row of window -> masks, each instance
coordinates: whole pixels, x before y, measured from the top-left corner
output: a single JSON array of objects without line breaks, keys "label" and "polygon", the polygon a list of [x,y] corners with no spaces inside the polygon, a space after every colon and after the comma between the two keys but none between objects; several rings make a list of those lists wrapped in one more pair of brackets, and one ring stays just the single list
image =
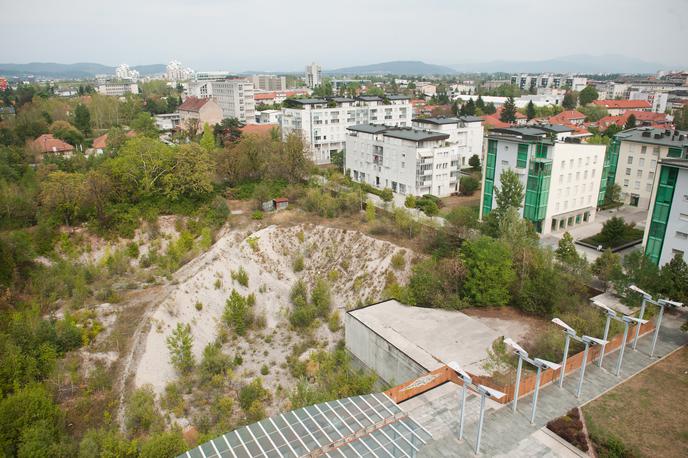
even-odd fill
[{"label": "row of window", "polygon": [[[643,176],[643,170],[639,168],[636,172],[636,178],[642,178]],[[654,171],[649,171],[648,174],[648,179],[653,181],[655,173]],[[632,172],[631,168],[626,168],[625,173],[626,176],[631,176]]]},{"label": "row of window", "polygon": [[[571,183],[573,178],[573,174],[568,172],[567,177],[567,183]],[[596,173],[596,169],[590,169],[590,177],[595,179]],[[579,181],[581,178],[581,172],[577,171],[575,175],[575,181]],[[588,170],[584,170],[582,176],[584,180],[588,180]],[[564,174],[559,174],[559,184],[564,184]]]},{"label": "row of window", "polygon": [[[633,189],[638,190],[642,189],[641,188],[641,183],[639,180],[635,180],[633,185]],[[653,183],[652,182],[648,182],[645,186],[645,191],[647,192],[651,192],[652,190]],[[623,187],[626,188],[630,187],[629,179],[624,179],[623,183]]]},{"label": "row of window", "polygon": [[[577,167],[582,167],[583,163],[583,158],[579,157],[577,161]],[[586,156],[585,159],[585,166],[589,165],[591,161],[591,156]],[[568,161],[569,167],[569,168],[573,168],[575,163],[573,158]],[[563,160],[561,162],[561,168],[564,169],[566,168],[567,161]],[[592,156],[592,163],[595,164],[597,163],[597,156],[595,155],[596,156]]]},{"label": "row of window", "polygon": [[[571,208],[578,207],[585,205],[587,200],[587,205],[591,205],[593,200],[591,195],[586,196],[583,196],[579,198],[575,198],[571,200]],[[569,201],[567,200],[562,203],[560,208],[560,202],[555,202],[555,212],[559,212],[561,207],[561,211],[566,211],[569,207]]]},{"label": "row of window", "polygon": [[[642,168],[643,167],[645,166],[645,158],[639,158],[638,162],[638,166]],[[656,159],[652,159],[650,163],[650,168],[655,169],[657,164],[657,160]],[[634,161],[634,156],[628,156],[627,161],[627,165],[632,165]]]}]

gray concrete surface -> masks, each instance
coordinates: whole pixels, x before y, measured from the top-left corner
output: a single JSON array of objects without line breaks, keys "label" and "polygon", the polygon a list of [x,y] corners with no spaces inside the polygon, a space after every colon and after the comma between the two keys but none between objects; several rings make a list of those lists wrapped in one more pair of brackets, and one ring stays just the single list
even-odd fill
[{"label": "gray concrete surface", "polygon": [[[406,306],[393,299],[346,313],[359,321],[390,344],[397,348],[410,359],[429,371],[436,369],[452,361],[456,361],[474,374],[485,374],[482,364],[487,357],[487,350],[501,334],[476,319],[458,311]],[[370,357],[365,356],[365,346],[351,339],[361,339],[374,340],[374,337],[367,337],[360,333],[355,334],[345,330],[347,346],[356,356],[377,371],[379,366],[385,363],[376,359],[369,365]],[[407,380],[397,380],[398,384]]]},{"label": "gray concrete surface", "polygon": [[[535,422],[532,426],[529,421],[532,402],[532,396],[519,399],[517,412],[513,414],[509,405],[505,406],[488,401],[483,430],[481,454],[487,456],[527,457],[538,456],[576,456],[571,451],[544,438],[538,432],[550,420],[563,415],[573,407],[583,405],[636,374],[686,343],[686,335],[680,329],[686,315],[675,312],[665,316],[658,341],[655,358],[649,358],[652,336],[648,334],[639,340],[638,351],[633,351],[630,346],[626,346],[620,378],[613,375],[619,352],[615,351],[605,356],[603,368],[599,368],[596,364],[587,366],[581,398],[577,399],[575,395],[578,379],[578,372],[567,375],[563,388],[559,388],[557,384],[551,384],[541,389]],[[468,397],[464,441],[458,441],[459,388],[449,383],[400,404],[400,407],[433,435],[433,439],[420,450],[418,456],[437,457],[473,456],[478,423],[479,397],[474,394]]]}]

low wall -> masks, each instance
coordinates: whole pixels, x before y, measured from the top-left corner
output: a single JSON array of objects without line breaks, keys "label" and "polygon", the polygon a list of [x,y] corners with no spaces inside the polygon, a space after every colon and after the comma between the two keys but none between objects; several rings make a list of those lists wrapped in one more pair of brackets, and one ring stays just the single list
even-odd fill
[{"label": "low wall", "polygon": [[[447,365],[417,378],[408,381],[385,392],[390,398],[399,403],[430,390],[444,383],[451,382],[462,386],[462,380]],[[566,366],[556,370],[548,369],[541,372],[541,387],[558,380],[562,369],[567,374],[577,371],[582,366],[584,351],[568,356]],[[514,399],[515,385],[502,386],[494,383],[490,377],[483,377],[470,374],[474,382],[496,389],[507,394],[499,402],[503,404],[509,403]],[[529,376],[521,378],[519,389],[519,399],[528,395],[534,391],[536,380],[536,373]],[[605,355],[619,349],[623,340],[622,333],[610,339],[605,349]],[[587,358],[588,364],[597,359],[601,353],[601,347],[595,346],[589,349]],[[654,331],[655,327],[653,322],[649,322],[641,326],[640,331],[641,336]],[[635,326],[629,327],[627,345],[631,342],[635,334]]]},{"label": "low wall", "polygon": [[390,343],[349,313],[345,313],[344,317],[345,335],[345,343],[347,350],[369,368],[376,372],[380,378],[388,384],[393,385],[402,380],[411,380],[427,374],[428,370],[414,361],[396,347]]}]

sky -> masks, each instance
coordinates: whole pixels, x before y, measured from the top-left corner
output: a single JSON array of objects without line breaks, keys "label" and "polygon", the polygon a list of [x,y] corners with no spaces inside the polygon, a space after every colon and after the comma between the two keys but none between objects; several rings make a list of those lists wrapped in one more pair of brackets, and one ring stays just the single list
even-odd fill
[{"label": "sky", "polygon": [[397,60],[416,60],[443,65],[473,62],[539,60],[575,54],[618,54],[668,65],[685,65],[688,52],[688,0],[386,0],[116,0],[0,0],[0,63],[52,62],[66,63],[95,62],[113,66],[123,62],[131,65],[165,63],[175,58],[196,70],[265,71],[301,71],[308,62],[315,61],[329,69]]}]

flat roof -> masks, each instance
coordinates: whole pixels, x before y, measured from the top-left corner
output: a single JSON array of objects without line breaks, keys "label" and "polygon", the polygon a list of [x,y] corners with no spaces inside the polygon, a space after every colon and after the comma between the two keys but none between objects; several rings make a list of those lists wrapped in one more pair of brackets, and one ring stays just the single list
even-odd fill
[{"label": "flat roof", "polygon": [[460,116],[459,119],[464,122],[482,122],[483,120],[484,119],[478,116],[473,116],[467,115],[465,116]]},{"label": "flat roof", "polygon": [[477,375],[488,375],[481,365],[488,357],[487,352],[494,340],[502,336],[499,332],[487,326],[479,320],[457,311],[408,306],[392,299],[386,301],[350,311],[348,313],[424,368],[430,371],[441,367],[452,361],[458,362],[463,368]]},{"label": "flat roof", "polygon": [[334,101],[338,103],[355,102],[355,100],[354,98],[344,97],[328,97],[328,100],[330,100]]},{"label": "flat roof", "polygon": [[[682,148],[688,146],[688,132],[671,129],[666,129],[646,127],[639,127],[619,132],[614,137],[622,141],[627,141]],[[643,136],[644,133],[650,132],[650,136]],[[661,135],[657,139],[655,135]],[[669,136],[665,133],[669,131]],[[681,134],[683,138],[681,141]]]},{"label": "flat roof", "polygon": [[575,130],[574,128],[565,126],[560,124],[541,124],[543,125],[538,125],[538,128],[541,129],[558,133],[570,132],[574,132]]},{"label": "flat roof", "polygon": [[409,100],[411,99],[409,96],[396,94],[397,95],[388,95],[385,97],[389,100]]},{"label": "flat roof", "polygon": [[660,160],[661,165],[662,164],[685,169],[688,169],[688,158],[684,159],[674,158],[665,158]]},{"label": "flat roof", "polygon": [[368,96],[364,95],[362,96],[358,96],[357,99],[363,101],[382,101],[383,99],[382,97],[378,96]]},{"label": "flat roof", "polygon": [[395,127],[373,124],[363,124],[352,126],[347,128],[347,130],[371,134],[382,134],[387,137],[417,142],[437,140],[445,140],[449,138],[449,134],[434,131],[417,129],[409,127]]},{"label": "flat roof", "polygon": [[318,104],[327,104],[328,100],[324,99],[308,98],[295,98],[293,99],[289,98],[285,100],[285,102],[296,103],[303,105]]},{"label": "flat roof", "polygon": [[491,130],[491,132],[498,133],[502,133],[506,134],[523,136],[528,137],[543,137],[548,133],[544,130],[539,128],[531,127],[508,127],[506,128],[495,128]]},{"label": "flat roof", "polygon": [[460,118],[452,117],[447,117],[441,116],[439,117],[417,118],[412,119],[413,122],[430,124],[439,125],[454,124],[458,124]]}]

